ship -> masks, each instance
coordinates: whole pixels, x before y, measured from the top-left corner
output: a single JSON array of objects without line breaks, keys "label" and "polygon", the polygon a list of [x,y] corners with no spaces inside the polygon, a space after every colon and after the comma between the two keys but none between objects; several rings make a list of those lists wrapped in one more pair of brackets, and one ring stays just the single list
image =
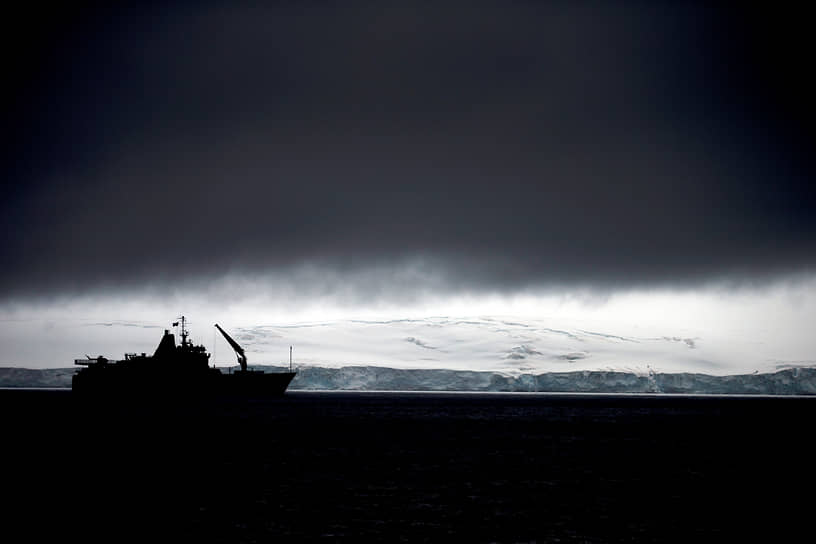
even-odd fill
[{"label": "ship", "polygon": [[166,329],[154,353],[125,353],[122,360],[111,360],[103,356],[75,359],[75,365],[82,366],[72,377],[72,392],[81,395],[119,395],[123,393],[136,393],[150,395],[163,393],[175,396],[243,396],[262,397],[283,395],[296,374],[292,368],[291,349],[288,371],[268,372],[248,368],[246,352],[220,325],[214,324],[233,349],[237,357],[239,368],[223,370],[210,365],[210,356],[203,345],[195,345],[189,338],[185,317],[181,316],[179,322],[172,323],[174,327],[181,325],[181,342],[177,345],[175,335]]}]

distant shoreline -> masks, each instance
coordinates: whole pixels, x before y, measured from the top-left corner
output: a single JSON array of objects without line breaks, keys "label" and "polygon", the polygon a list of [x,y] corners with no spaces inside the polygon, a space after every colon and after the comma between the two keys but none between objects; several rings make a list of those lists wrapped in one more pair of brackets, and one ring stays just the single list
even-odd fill
[{"label": "distant shoreline", "polygon": [[[582,371],[511,375],[498,372],[437,369],[400,369],[372,366],[348,366],[339,368],[301,367],[290,387],[289,391],[428,392],[595,394],[686,395],[816,396],[816,368],[796,367],[771,373],[718,376],[694,373],[661,373],[643,374],[621,371]],[[0,389],[70,390],[74,369],[29,369],[14,367],[0,367]],[[284,367],[256,367],[270,371],[283,371]]]}]

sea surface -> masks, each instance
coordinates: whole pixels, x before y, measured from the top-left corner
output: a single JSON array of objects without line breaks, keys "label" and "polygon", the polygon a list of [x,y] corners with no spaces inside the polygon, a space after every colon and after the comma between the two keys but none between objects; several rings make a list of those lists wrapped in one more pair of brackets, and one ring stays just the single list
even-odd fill
[{"label": "sea surface", "polygon": [[810,531],[815,475],[813,438],[815,398],[646,395],[288,392],[283,398],[203,401],[157,399],[146,393],[136,398],[85,401],[64,390],[1,390],[0,401],[3,417],[4,531],[19,531],[30,541],[80,538],[82,542],[163,539],[196,542],[344,541],[591,542],[676,542],[771,538],[779,542]]}]

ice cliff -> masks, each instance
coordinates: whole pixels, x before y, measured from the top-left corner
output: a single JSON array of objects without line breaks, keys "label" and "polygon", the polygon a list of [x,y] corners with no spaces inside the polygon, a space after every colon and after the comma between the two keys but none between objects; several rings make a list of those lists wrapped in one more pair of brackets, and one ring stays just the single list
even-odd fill
[{"label": "ice cliff", "polygon": [[727,394],[744,394],[805,395],[816,394],[816,368],[796,368],[783,370],[773,373],[721,376],[687,373],[663,374],[639,374],[622,371],[584,371],[511,375],[495,372],[434,369],[397,369],[368,366],[349,366],[338,368],[306,367],[301,369],[289,388],[293,390],[360,390],[447,391],[544,392],[628,393]]}]

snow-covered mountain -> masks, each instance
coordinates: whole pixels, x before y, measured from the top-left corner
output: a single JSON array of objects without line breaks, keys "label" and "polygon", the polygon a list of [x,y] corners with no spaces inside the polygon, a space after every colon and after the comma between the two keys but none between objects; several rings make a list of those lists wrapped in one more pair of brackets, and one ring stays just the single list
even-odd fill
[{"label": "snow-covered mountain", "polygon": [[[234,335],[247,351],[251,364],[278,364],[288,360],[289,346],[294,345],[295,362],[315,367],[376,366],[391,368],[491,371],[513,375],[579,371],[614,371],[639,375],[653,373],[693,373],[719,375],[775,372],[787,365],[816,366],[811,349],[796,346],[770,331],[765,332],[687,327],[682,328],[627,326],[616,322],[555,318],[449,317],[440,316],[405,319],[379,320],[345,320],[234,327]],[[220,364],[235,364],[232,350],[219,338],[215,360]]]}]

